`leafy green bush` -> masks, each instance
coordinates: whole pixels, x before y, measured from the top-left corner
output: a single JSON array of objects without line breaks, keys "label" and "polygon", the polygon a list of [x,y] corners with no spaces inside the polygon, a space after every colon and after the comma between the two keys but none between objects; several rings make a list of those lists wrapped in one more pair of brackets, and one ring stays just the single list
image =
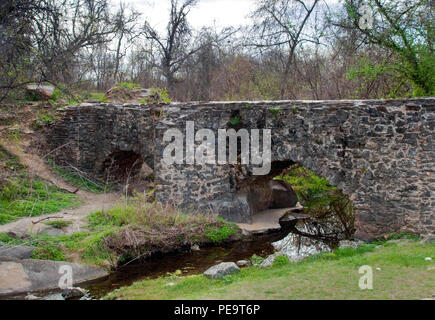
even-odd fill
[{"label": "leafy green bush", "polygon": [[292,168],[284,175],[275,178],[280,179],[290,184],[304,206],[308,207],[320,204],[329,204],[331,195],[335,193],[337,189],[333,186],[331,186],[327,180],[318,176],[313,171],[301,166],[300,167]]},{"label": "leafy green bush", "polygon": [[253,265],[257,265],[261,264],[264,260],[264,258],[255,254],[251,257],[251,259],[250,260],[252,264]]},{"label": "leafy green bush", "polygon": [[172,101],[167,90],[166,89],[158,88],[151,88],[151,94],[147,97],[141,100],[140,102],[144,104],[163,103],[171,103]]},{"label": "leafy green bush", "polygon": [[290,263],[288,257],[284,255],[280,255],[276,257],[273,263],[273,265],[274,267],[288,265]]},{"label": "leafy green bush", "polygon": [[234,224],[230,223],[226,223],[226,224],[218,228],[214,227],[210,227],[206,228],[206,236],[208,240],[214,243],[218,243],[230,238],[232,236],[236,234],[237,234],[237,226]]}]

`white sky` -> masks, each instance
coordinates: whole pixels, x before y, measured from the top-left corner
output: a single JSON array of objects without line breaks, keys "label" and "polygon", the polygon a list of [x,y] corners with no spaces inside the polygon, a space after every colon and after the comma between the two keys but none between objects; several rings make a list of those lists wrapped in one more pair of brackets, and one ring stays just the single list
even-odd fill
[{"label": "white sky", "polygon": [[[247,17],[252,10],[255,0],[200,0],[198,4],[191,10],[188,16],[188,21],[194,29],[199,29],[204,26],[211,25],[215,22],[217,26],[221,27],[226,26],[233,26],[246,25],[249,21]],[[170,0],[121,0],[135,9],[143,14],[143,17],[147,19],[153,27],[162,31],[166,26],[168,19],[170,4]],[[111,0],[111,4],[118,4],[120,0],[115,0]]]},{"label": "white sky", "polygon": [[[199,0],[198,4],[191,10],[187,18],[193,28],[198,29],[204,26],[209,26],[215,24],[219,27],[231,26],[236,27],[249,24],[249,15],[255,8],[255,0]],[[112,4],[117,5],[120,1],[129,5],[143,14],[143,17],[147,19],[153,27],[160,31],[164,31],[167,24],[170,5],[170,0],[110,0]],[[342,0],[324,0],[329,4],[337,3]],[[179,0],[180,4],[184,0]]]}]

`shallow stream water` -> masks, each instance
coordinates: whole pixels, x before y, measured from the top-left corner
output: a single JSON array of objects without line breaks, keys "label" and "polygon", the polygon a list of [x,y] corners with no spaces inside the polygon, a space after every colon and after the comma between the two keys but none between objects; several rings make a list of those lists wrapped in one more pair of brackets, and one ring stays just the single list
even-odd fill
[{"label": "shallow stream water", "polygon": [[144,261],[131,263],[125,266],[120,268],[105,278],[80,286],[90,291],[92,298],[99,298],[112,291],[120,287],[130,285],[139,280],[156,278],[180,270],[185,275],[200,274],[210,267],[221,262],[235,262],[243,259],[248,260],[255,254],[264,257],[274,252],[272,242],[277,241],[285,237],[289,232],[289,228],[284,226],[278,231],[260,235],[256,235],[249,238],[213,247],[204,247],[197,251],[180,252],[152,257]]}]

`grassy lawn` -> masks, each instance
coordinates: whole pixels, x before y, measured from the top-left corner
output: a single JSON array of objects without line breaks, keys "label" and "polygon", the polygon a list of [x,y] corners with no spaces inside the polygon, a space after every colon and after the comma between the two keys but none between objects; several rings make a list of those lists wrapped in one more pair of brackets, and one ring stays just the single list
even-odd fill
[{"label": "grassy lawn", "polygon": [[66,192],[35,177],[31,177],[20,163],[18,157],[9,153],[0,146],[0,224],[4,224],[12,222],[20,218],[25,217],[54,213],[66,208],[70,208],[79,205],[79,198],[74,194]]},{"label": "grassy lawn", "polygon": [[[293,263],[280,259],[271,267],[264,269],[253,267],[242,269],[240,273],[225,277],[220,280],[210,280],[201,275],[185,277],[170,276],[157,279],[140,281],[128,287],[124,287],[107,295],[105,299],[419,299],[431,297],[435,290],[435,271],[428,268],[435,265],[435,244],[422,245],[415,241],[406,240],[410,242],[394,243],[384,243],[376,249],[377,244],[364,245],[357,249],[339,249],[332,253],[318,255],[297,263]],[[362,275],[357,272],[362,265],[370,265],[373,270],[373,290],[361,290],[358,285],[359,279]],[[425,257],[432,257],[433,261],[425,261]],[[170,282],[174,282],[175,286],[166,286]]]}]

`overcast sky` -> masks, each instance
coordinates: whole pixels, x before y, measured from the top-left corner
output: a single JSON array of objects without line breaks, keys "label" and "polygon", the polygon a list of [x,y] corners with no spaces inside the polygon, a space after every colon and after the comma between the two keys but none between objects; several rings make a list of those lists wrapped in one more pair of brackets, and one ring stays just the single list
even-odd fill
[{"label": "overcast sky", "polygon": [[[199,0],[198,4],[191,10],[188,16],[188,21],[195,29],[199,29],[204,26],[209,26],[215,24],[219,27],[231,26],[236,27],[249,24],[249,14],[254,10],[256,0]],[[151,23],[151,25],[161,32],[164,31],[167,24],[170,5],[170,0],[110,0],[113,5],[117,5],[122,1],[142,13],[144,18]],[[343,0],[323,0],[331,5]],[[184,0],[178,0],[181,2]]]},{"label": "overcast sky", "polygon": [[[192,9],[188,16],[189,23],[196,29],[200,28],[207,25],[211,25],[215,22],[217,26],[237,26],[249,23],[247,17],[252,9],[256,0],[200,0],[198,4]],[[166,28],[170,5],[170,0],[121,0],[124,2],[142,13],[145,18],[155,27],[159,30]],[[117,5],[120,0],[111,0],[112,4]]]}]

